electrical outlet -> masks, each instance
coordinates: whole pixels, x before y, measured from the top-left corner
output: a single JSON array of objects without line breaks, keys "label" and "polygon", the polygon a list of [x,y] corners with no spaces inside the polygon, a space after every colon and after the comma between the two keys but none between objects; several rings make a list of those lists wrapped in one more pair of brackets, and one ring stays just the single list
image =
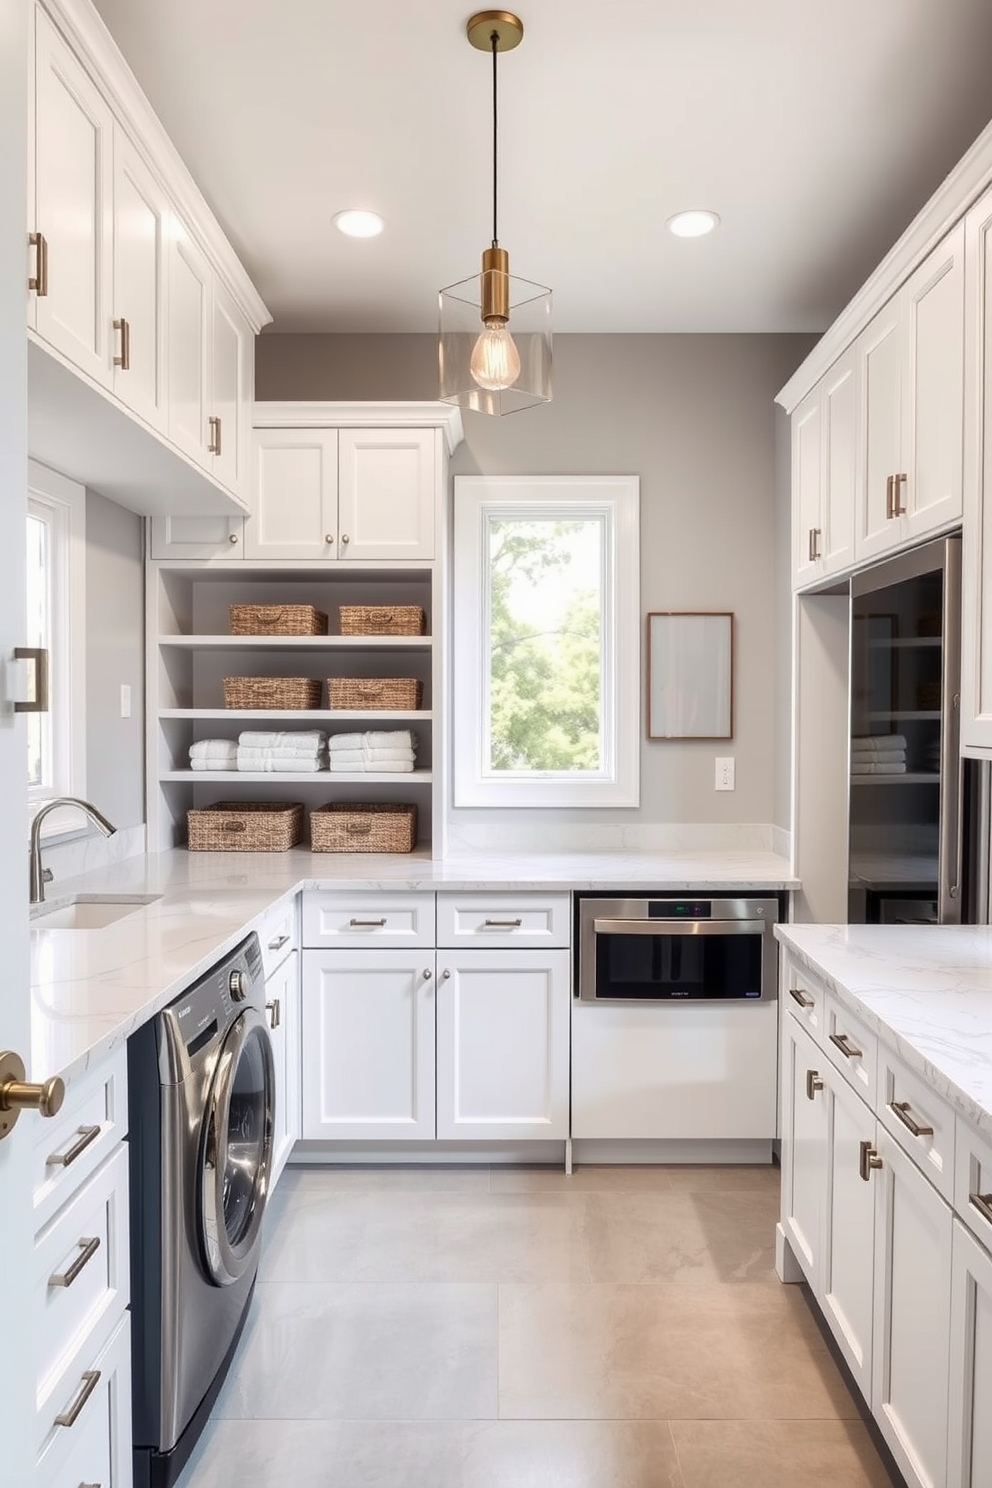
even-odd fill
[{"label": "electrical outlet", "polygon": [[131,688],[129,684],[122,683],[120,687],[120,716],[123,720],[131,717],[132,706],[131,697]]},{"label": "electrical outlet", "polygon": [[733,791],[735,787],[735,757],[715,757],[715,790],[720,791]]}]

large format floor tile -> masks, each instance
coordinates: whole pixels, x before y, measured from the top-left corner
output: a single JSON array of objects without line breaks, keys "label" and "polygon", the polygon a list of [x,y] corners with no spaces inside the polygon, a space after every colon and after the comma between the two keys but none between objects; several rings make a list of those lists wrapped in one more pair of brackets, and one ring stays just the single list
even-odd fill
[{"label": "large format floor tile", "polygon": [[778,1207],[777,1195],[746,1190],[738,1192],[623,1192],[582,1194],[584,1217],[582,1234],[589,1280],[605,1282],[689,1282],[699,1284],[736,1281],[774,1281],[774,1238]]},{"label": "large format floor tile", "polygon": [[827,1488],[890,1488],[891,1479],[872,1444],[866,1427],[859,1421],[672,1421],[671,1426],[685,1488],[784,1488],[795,1488],[802,1484],[820,1484]]}]

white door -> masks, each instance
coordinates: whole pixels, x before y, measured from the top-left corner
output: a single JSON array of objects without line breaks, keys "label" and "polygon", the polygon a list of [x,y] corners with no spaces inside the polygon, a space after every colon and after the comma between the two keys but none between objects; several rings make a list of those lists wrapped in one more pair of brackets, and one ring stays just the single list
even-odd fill
[{"label": "white door", "polygon": [[203,468],[211,468],[212,457],[208,449],[207,417],[209,326],[212,275],[208,263],[175,213],[170,213],[168,260],[167,366],[168,372],[169,437],[182,451]]},{"label": "white door", "polygon": [[338,556],[337,529],[338,489],[338,434],[332,430],[256,429],[254,436],[254,480],[246,531],[246,555],[249,559],[314,560],[334,559]]},{"label": "white door", "polygon": [[[0,201],[0,341],[0,537],[0,791],[4,828],[0,833],[0,940],[4,949],[4,993],[0,998],[0,1050],[12,1050],[24,1057],[32,1077],[52,1073],[30,1069],[29,982],[25,855],[27,820],[26,739],[21,717],[12,711],[10,678],[13,648],[23,642],[25,619],[24,564],[25,559],[27,382],[24,321],[24,223],[26,203],[28,7],[26,0],[0,5]],[[34,1416],[34,1379],[17,1361],[32,1357],[33,1325],[24,1281],[31,1273],[31,1218],[29,1153],[39,1117],[29,1112],[0,1144],[0,1306],[5,1324],[0,1364],[0,1435],[3,1482],[12,1486],[30,1484],[33,1471],[31,1439]]]},{"label": "white door", "polygon": [[435,548],[434,535],[436,500],[436,448],[439,437],[435,430],[342,430],[339,434],[339,557],[354,560],[433,559]]},{"label": "white door", "polygon": [[111,385],[110,337],[112,276],[111,221],[112,115],[101,95],[39,6],[37,12],[34,221],[29,228],[42,234],[47,246],[47,293],[41,285],[35,297],[35,328],[42,337],[71,362],[103,386]]},{"label": "white door", "polygon": [[566,1139],[569,1133],[569,1066],[570,954],[567,950],[438,951],[437,968],[437,1133],[438,1139],[485,1140]]},{"label": "white door", "polygon": [[298,1023],[299,991],[299,952],[293,951],[266,978],[266,1010],[274,1061],[276,1106],[270,1191],[275,1187],[294,1144],[300,1134],[299,1087],[299,1036]]},{"label": "white door", "polygon": [[167,420],[165,389],[165,279],[164,238],[167,209],[166,198],[121,128],[114,126],[113,253],[113,388],[117,397],[154,428],[164,433]]},{"label": "white door", "polygon": [[155,560],[241,560],[244,555],[245,517],[208,516],[168,516],[151,518],[151,557]]},{"label": "white door", "polygon": [[919,537],[961,519],[964,394],[964,257],[965,231],[963,222],[953,229],[909,279],[901,292],[908,340],[903,412],[904,480],[900,484],[900,504],[906,507],[905,522],[908,536]]},{"label": "white door", "polygon": [[992,1332],[992,1255],[977,1243],[956,1218],[953,1223],[948,1460],[948,1488],[981,1488],[992,1483]]},{"label": "white door", "polygon": [[902,471],[902,385],[901,381],[904,341],[899,295],[894,297],[874,318],[856,342],[862,421],[862,468],[859,473],[856,554],[858,560],[885,552],[898,542],[898,521],[893,515],[892,489],[894,476]]},{"label": "white door", "polygon": [[986,450],[992,448],[992,225],[992,192],[988,192],[967,215],[965,255],[966,275],[965,353],[970,382],[975,378],[979,396],[969,396],[965,410],[964,439],[964,527],[970,535],[962,547],[961,704],[961,743],[963,751],[992,751],[992,529],[992,462],[986,458]]},{"label": "white door", "polygon": [[433,951],[307,951],[303,953],[302,1008],[302,1138],[362,1141],[431,1140],[435,1135],[435,1037]]},{"label": "white door", "polygon": [[820,545],[824,571],[830,573],[841,572],[851,567],[854,561],[854,539],[858,466],[857,439],[856,356],[852,347],[830,370],[822,382],[822,441],[824,462],[823,475],[822,518],[823,534]]},{"label": "white door", "polygon": [[793,1017],[782,1011],[783,1035],[781,1071],[782,1091],[782,1223],[795,1256],[814,1291],[819,1285],[822,1223],[826,1185],[827,1122],[824,1083],[825,1057]]},{"label": "white door", "polygon": [[250,400],[244,382],[245,366],[253,350],[251,333],[232,298],[221,284],[215,280],[211,314],[211,392],[209,403],[213,452],[212,473],[226,488],[239,495],[245,478],[244,468],[246,436],[245,424]]},{"label": "white door", "polygon": [[819,384],[796,409],[792,416],[792,478],[793,500],[794,582],[801,585],[816,577],[823,568],[817,555],[822,543],[821,505],[822,501],[821,413],[821,392]]},{"label": "white door", "polygon": [[875,1221],[875,1170],[866,1167],[867,1180],[862,1175],[861,1143],[874,1143],[876,1126],[875,1115],[828,1061],[823,1071],[828,1131],[827,1187],[825,1199],[820,1299],[826,1318],[865,1398],[870,1400],[873,1332],[873,1244]]},{"label": "white door", "polygon": [[952,1224],[950,1208],[880,1123],[876,1147],[883,1167],[872,1176],[876,1184],[874,1342],[871,1397],[873,1414],[910,1488],[943,1488],[946,1481]]}]

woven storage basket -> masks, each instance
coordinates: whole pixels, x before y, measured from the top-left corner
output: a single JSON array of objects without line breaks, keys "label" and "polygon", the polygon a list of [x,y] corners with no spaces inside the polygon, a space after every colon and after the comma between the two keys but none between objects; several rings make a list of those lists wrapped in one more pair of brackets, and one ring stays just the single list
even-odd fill
[{"label": "woven storage basket", "polygon": [[326,635],[328,630],[328,616],[311,605],[298,604],[278,605],[252,604],[230,604],[229,609],[230,633],[234,635]]},{"label": "woven storage basket", "polygon": [[246,802],[219,802],[210,807],[190,809],[187,813],[189,851],[285,851],[298,844],[303,838],[304,809],[302,803]]},{"label": "woven storage basket", "polygon": [[398,853],[412,851],[416,843],[417,807],[413,804],[364,803],[328,803],[312,811],[310,817],[311,843],[313,852]]},{"label": "woven storage basket", "polygon": [[420,606],[408,605],[382,606],[340,605],[340,626],[342,635],[422,635],[425,630],[425,614]]},{"label": "woven storage basket", "polygon": [[322,685],[320,680],[298,677],[224,677],[223,682],[224,702],[226,708],[251,709],[320,709]]},{"label": "woven storage basket", "polygon": [[327,679],[329,709],[354,710],[405,710],[420,709],[423,691],[423,682],[412,678],[355,678],[338,677]]}]

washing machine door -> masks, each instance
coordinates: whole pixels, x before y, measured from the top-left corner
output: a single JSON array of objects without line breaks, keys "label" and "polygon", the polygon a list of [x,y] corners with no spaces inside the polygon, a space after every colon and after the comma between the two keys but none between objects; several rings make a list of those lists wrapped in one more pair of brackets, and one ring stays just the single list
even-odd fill
[{"label": "washing machine door", "polygon": [[199,1228],[204,1263],[209,1279],[220,1287],[234,1283],[256,1262],[259,1234],[267,1195],[273,1143],[274,1092],[274,1065],[268,1030],[260,1013],[248,1008],[231,1027],[220,1050],[206,1106],[200,1152],[199,1193]]}]

